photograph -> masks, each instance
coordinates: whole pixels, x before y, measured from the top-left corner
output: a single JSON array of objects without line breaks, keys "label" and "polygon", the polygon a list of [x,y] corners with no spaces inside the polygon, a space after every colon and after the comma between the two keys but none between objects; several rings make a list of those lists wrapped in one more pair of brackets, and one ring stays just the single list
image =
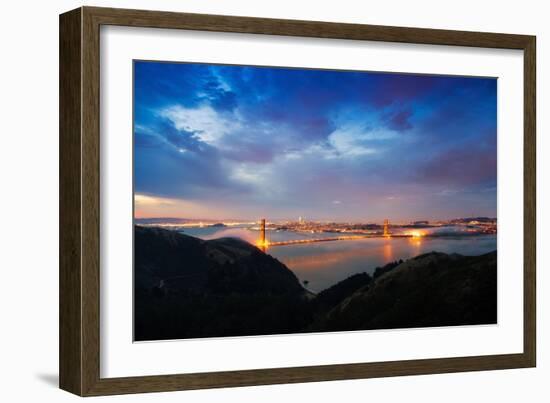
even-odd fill
[{"label": "photograph", "polygon": [[263,66],[225,65],[185,62],[133,60],[134,342],[198,338],[484,325],[497,324],[497,78]]},{"label": "photograph", "polygon": [[[225,400],[243,401],[241,391],[270,396],[275,403],[297,395],[324,401],[364,393],[391,401],[422,399],[468,401],[472,397],[513,399],[541,391],[544,378],[540,369],[540,296],[538,235],[544,228],[537,172],[546,161],[540,154],[538,101],[537,71],[548,53],[539,51],[548,27],[539,11],[532,22],[519,8],[476,8],[477,21],[472,22],[471,8],[442,9],[403,2],[403,7],[373,8],[368,16],[340,4],[326,10],[290,2],[287,12],[203,5],[198,8],[163,6],[158,9],[71,5],[60,10],[58,23],[41,11],[43,35],[27,30],[28,41],[42,41],[50,25],[54,48],[45,46],[14,65],[49,91],[35,114],[16,101],[30,96],[16,84],[11,103],[21,109],[16,126],[28,121],[41,129],[28,131],[45,144],[35,148],[27,136],[7,136],[21,142],[21,147],[7,147],[31,155],[27,180],[19,180],[13,163],[6,171],[19,187],[4,199],[28,206],[22,214],[8,214],[25,245],[13,262],[32,256],[44,280],[30,282],[33,299],[20,318],[35,318],[16,334],[35,336],[37,328],[47,332],[37,341],[24,340],[25,352],[32,346],[36,380],[15,382],[12,389],[30,391],[48,401],[47,388],[66,391],[66,398],[139,394],[181,401],[178,390],[215,400],[222,390]],[[58,229],[60,237],[32,243],[43,249],[29,254],[29,236],[45,191],[55,190],[56,214],[38,216],[59,221],[39,228]],[[58,81],[44,78],[35,62],[53,55],[49,69],[58,70]],[[35,312],[39,301],[58,302],[53,318]],[[43,270],[46,248],[59,275]],[[20,301],[21,287],[8,287],[8,301]],[[53,186],[39,176],[49,170],[56,174]],[[43,136],[58,125],[59,142]],[[25,356],[15,350],[14,361],[26,368]],[[451,387],[459,379],[469,379],[464,388]],[[22,153],[9,152],[18,163]]]}]

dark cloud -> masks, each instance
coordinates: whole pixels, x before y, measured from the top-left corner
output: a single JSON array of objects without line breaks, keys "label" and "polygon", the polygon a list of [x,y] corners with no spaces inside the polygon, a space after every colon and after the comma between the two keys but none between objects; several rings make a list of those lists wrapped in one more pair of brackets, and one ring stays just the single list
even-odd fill
[{"label": "dark cloud", "polygon": [[145,148],[158,147],[162,145],[162,139],[157,136],[153,133],[150,133],[149,130],[145,130],[142,128],[134,128],[134,146],[136,147]]},{"label": "dark cloud", "polygon": [[459,148],[450,149],[433,156],[423,163],[419,165],[413,175],[415,180],[423,184],[438,184],[448,186],[446,187],[476,185],[490,183],[496,183],[497,165],[496,154],[495,149],[481,147],[477,144],[472,143]]},{"label": "dark cloud", "polygon": [[395,131],[401,132],[409,130],[413,127],[412,123],[410,121],[411,116],[412,118],[413,113],[412,109],[406,108],[387,114],[386,115],[386,123],[388,128]]},{"label": "dark cloud", "polygon": [[204,92],[209,102],[216,110],[223,111],[230,111],[234,110],[237,106],[237,99],[236,94],[232,91],[224,89],[223,84],[216,77],[212,75],[209,80],[203,85]]},{"label": "dark cloud", "polygon": [[260,164],[266,164],[272,162],[275,156],[276,150],[273,148],[271,143],[267,144],[260,144],[252,142],[242,141],[237,140],[231,144],[228,148],[223,151],[224,157],[237,162],[248,162]]},{"label": "dark cloud", "polygon": [[373,89],[369,96],[369,101],[376,106],[381,107],[389,105],[393,103],[402,103],[417,99],[426,95],[435,88],[441,85],[446,85],[445,78],[439,76],[421,75],[379,74],[373,74]]},{"label": "dark cloud", "polygon": [[212,97],[211,103],[214,108],[218,110],[227,111],[232,111],[238,106],[236,94],[230,91],[219,91],[213,99]]}]

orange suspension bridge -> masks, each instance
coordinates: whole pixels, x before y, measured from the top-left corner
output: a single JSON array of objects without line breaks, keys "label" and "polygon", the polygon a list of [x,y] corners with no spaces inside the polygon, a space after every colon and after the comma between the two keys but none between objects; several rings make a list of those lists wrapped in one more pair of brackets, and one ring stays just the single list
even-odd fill
[{"label": "orange suspension bridge", "polygon": [[256,243],[259,248],[265,251],[268,247],[292,245],[306,244],[310,243],[334,241],[352,240],[356,240],[368,238],[375,238],[384,237],[388,238],[393,237],[408,238],[420,236],[417,234],[392,234],[389,230],[389,220],[384,220],[383,230],[382,234],[349,235],[345,235],[333,237],[319,238],[313,238],[293,240],[277,241],[272,242],[267,240],[266,235],[266,220],[262,219],[260,222],[260,238]]}]

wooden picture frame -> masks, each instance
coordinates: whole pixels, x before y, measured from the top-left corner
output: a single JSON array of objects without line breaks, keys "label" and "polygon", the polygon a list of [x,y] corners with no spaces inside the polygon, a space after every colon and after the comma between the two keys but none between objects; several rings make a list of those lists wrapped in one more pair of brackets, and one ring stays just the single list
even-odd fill
[{"label": "wooden picture frame", "polygon": [[[60,304],[60,388],[81,396],[103,395],[318,381],[532,367],[536,364],[535,255],[536,214],[535,81],[535,36],[348,24],[134,10],[84,7],[60,15]],[[99,252],[100,242],[100,174],[99,119],[100,29],[102,25],[127,26],[343,39],[524,50],[524,58],[524,302],[523,353],[512,354],[300,367],[116,378],[100,378]]]}]

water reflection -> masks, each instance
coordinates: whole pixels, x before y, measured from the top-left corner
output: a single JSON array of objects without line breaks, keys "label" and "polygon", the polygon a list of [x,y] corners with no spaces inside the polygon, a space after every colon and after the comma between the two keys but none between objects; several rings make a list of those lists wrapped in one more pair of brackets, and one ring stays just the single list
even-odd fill
[{"label": "water reflection", "polygon": [[387,239],[386,242],[383,247],[383,254],[385,261],[387,261],[388,262],[393,260],[392,246],[391,244],[392,240],[391,239]]},{"label": "water reflection", "polygon": [[[320,291],[358,272],[365,272],[372,273],[376,267],[400,259],[407,259],[423,253],[434,251],[449,253],[457,253],[467,255],[478,255],[496,250],[496,235],[480,235],[467,237],[456,236],[438,237],[380,238],[314,243],[299,245],[274,247],[268,248],[266,252],[280,260],[296,274],[300,281],[307,280],[312,291]],[[205,239],[213,239],[221,237],[238,237],[254,244],[258,234],[245,228],[209,228],[200,228],[186,229],[185,233]],[[310,237],[329,236],[326,234],[315,234],[297,233],[286,231],[275,232],[271,230],[267,237],[272,241],[280,241]]]}]

